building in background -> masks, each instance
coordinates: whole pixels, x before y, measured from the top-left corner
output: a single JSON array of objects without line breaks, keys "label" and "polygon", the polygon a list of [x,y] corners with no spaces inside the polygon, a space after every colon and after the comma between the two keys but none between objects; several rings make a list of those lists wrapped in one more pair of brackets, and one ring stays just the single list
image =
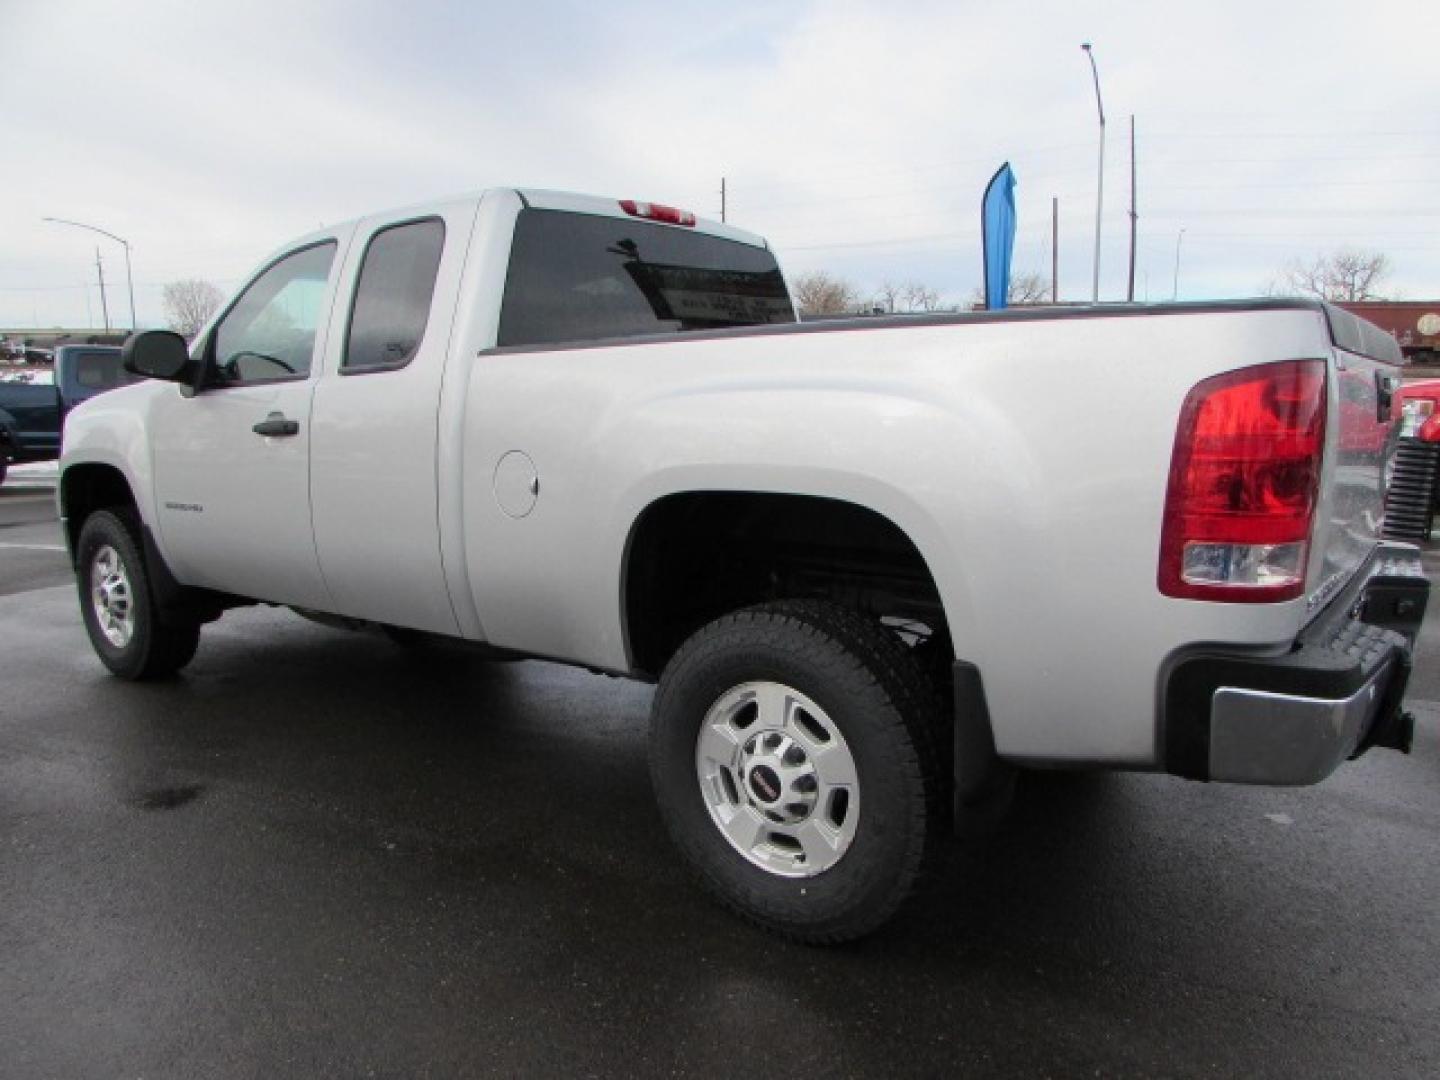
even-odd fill
[{"label": "building in background", "polygon": [[1337,305],[1389,332],[1395,337],[1412,366],[1406,373],[1406,378],[1440,376],[1440,300],[1400,301],[1339,301]]}]

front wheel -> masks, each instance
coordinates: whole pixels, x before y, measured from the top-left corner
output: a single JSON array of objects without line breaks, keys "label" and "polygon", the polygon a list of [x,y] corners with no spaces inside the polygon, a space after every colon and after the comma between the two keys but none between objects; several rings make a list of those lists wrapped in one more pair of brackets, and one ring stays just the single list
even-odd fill
[{"label": "front wheel", "polygon": [[162,620],[153,601],[133,515],[123,512],[99,511],[86,518],[77,542],[77,587],[86,629],[95,652],[110,671],[123,679],[142,680],[168,676],[186,665],[193,657],[198,646],[200,628],[198,622]]},{"label": "front wheel", "polygon": [[707,624],[683,645],[662,675],[652,712],[651,769],[657,800],[673,840],[696,875],[727,906],[759,924],[797,940],[829,943],[859,937],[886,922],[910,893],[943,823],[943,785],[935,738],[941,726],[935,696],[923,673],[900,641],[880,625],[836,604],[808,602],[781,602],[740,611]]}]

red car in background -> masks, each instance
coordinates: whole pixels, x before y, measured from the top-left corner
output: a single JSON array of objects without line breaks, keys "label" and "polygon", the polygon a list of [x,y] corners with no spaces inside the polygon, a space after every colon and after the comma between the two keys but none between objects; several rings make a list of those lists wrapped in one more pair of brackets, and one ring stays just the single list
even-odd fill
[{"label": "red car in background", "polygon": [[1440,494],[1440,378],[1407,383],[1397,391],[1395,402],[1402,417],[1400,439],[1393,457],[1386,493],[1384,532],[1385,538],[1420,543],[1428,542]]},{"label": "red car in background", "polygon": [[1403,416],[1402,437],[1413,437],[1427,443],[1440,443],[1440,379],[1430,379],[1404,384],[1397,395],[1396,403]]}]

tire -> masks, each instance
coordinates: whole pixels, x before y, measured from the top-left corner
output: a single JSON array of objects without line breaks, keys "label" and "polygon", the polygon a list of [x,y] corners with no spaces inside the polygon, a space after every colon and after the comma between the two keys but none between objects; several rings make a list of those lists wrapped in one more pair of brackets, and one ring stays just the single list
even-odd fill
[{"label": "tire", "polygon": [[0,458],[0,484],[3,484],[8,472],[8,462]]},{"label": "tire", "polygon": [[657,802],[669,833],[690,869],[724,905],[765,928],[795,940],[830,944],[863,936],[888,920],[911,893],[943,832],[946,790],[935,737],[941,726],[936,694],[904,645],[880,625],[836,604],[790,600],[742,610],[705,625],[682,646],[663,672],[652,710],[650,766]]},{"label": "tire", "polygon": [[133,511],[98,511],[85,519],[77,544],[76,574],[81,610],[92,647],[106,667],[118,677],[129,680],[147,680],[171,675],[192,660],[198,646],[200,623],[160,619],[150,588],[148,574],[138,541],[139,529]]}]

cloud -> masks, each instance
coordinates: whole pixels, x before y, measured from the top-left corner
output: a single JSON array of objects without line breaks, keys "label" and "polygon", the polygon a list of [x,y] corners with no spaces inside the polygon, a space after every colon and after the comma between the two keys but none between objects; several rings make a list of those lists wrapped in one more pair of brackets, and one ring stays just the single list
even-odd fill
[{"label": "cloud", "polygon": [[[82,320],[97,238],[39,222],[45,214],[91,221],[132,241],[142,322],[159,321],[159,285],[185,275],[234,284],[271,248],[317,224],[462,190],[509,183],[669,200],[714,216],[724,175],[732,220],[770,236],[790,269],[832,268],[870,289],[883,280],[923,279],[955,299],[979,281],[978,197],[991,171],[1008,158],[1019,175],[1017,269],[1049,272],[1051,198],[1059,199],[1062,296],[1087,296],[1093,231],[1097,123],[1082,39],[1095,41],[1108,119],[1102,294],[1123,297],[1128,231],[1128,115],[1137,114],[1140,170],[1137,292],[1169,297],[1178,229],[1185,228],[1179,292],[1189,296],[1251,293],[1288,259],[1346,243],[1390,251],[1398,285],[1412,295],[1440,294],[1439,226],[1431,177],[1440,155],[1426,56],[1439,17],[1417,4],[1373,3],[1362,20],[1350,5],[1118,4],[1095,10],[1077,4],[833,3],[441,5],[252,3],[240,9],[166,3],[105,4],[54,0],[3,14],[10,49],[0,77],[14,147],[0,219],[0,324]],[[121,251],[101,241],[108,278],[120,276]]]}]

